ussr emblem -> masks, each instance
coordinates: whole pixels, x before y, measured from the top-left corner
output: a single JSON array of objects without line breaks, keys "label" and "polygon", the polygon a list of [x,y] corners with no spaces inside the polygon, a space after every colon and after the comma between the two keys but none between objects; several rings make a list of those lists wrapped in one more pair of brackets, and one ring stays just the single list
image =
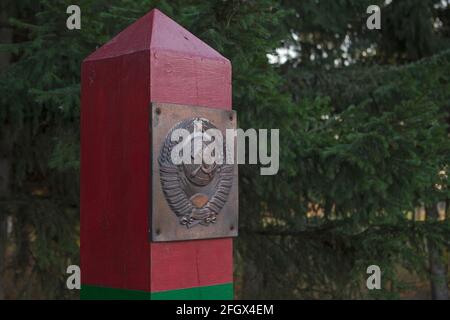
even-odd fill
[{"label": "ussr emblem", "polygon": [[[228,157],[225,129],[235,129],[236,123],[236,117],[233,111],[220,110],[198,107],[169,104],[152,104],[152,142],[156,147],[152,157],[152,212],[151,217],[152,241],[165,241],[210,238],[237,236],[238,205],[237,186],[237,168],[236,161],[229,161]],[[203,152],[211,146],[212,140],[217,143],[216,138],[209,135],[211,131],[220,133],[222,141],[215,145],[213,161],[205,161]],[[180,155],[180,149],[183,157],[179,159],[174,159],[174,155]],[[182,131],[184,135],[174,135],[174,133]]]},{"label": "ussr emblem", "polygon": [[[226,153],[225,144],[219,147],[223,149],[220,163],[214,162],[209,164],[205,162],[201,153],[207,146],[207,142],[201,137],[208,134],[208,129],[217,129],[208,119],[200,118],[193,118],[181,122],[173,127],[169,132],[166,138],[159,157],[160,178],[163,192],[168,203],[172,210],[179,219],[180,224],[190,228],[199,225],[208,226],[216,222],[216,218],[227,201],[233,181],[233,165],[227,165],[225,157]],[[188,161],[177,165],[172,161],[173,147],[178,143],[183,143],[183,141],[173,141],[172,134],[176,129],[185,129],[188,134],[186,141],[189,150]],[[200,140],[201,147],[195,150],[195,138]],[[200,159],[199,163],[195,163],[195,159]],[[208,141],[213,140],[209,137]]]}]

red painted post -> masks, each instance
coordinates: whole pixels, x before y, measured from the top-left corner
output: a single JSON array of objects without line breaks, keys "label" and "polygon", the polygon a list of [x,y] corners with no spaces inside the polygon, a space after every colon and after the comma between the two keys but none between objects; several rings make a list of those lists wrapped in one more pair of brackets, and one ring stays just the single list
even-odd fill
[{"label": "red painted post", "polygon": [[227,59],[159,11],[155,9],[131,25],[84,60],[82,66],[81,149],[81,248],[82,298],[205,299],[211,298],[228,299],[233,297],[232,238],[155,243],[150,241],[148,235],[150,228],[148,215],[151,207],[151,141],[149,135],[151,102],[206,106],[211,108],[231,110],[231,64]]}]

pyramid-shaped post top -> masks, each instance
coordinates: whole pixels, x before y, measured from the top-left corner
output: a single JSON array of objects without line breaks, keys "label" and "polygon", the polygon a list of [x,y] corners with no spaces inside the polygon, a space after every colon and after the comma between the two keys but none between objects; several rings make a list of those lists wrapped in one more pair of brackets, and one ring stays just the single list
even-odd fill
[{"label": "pyramid-shaped post top", "polygon": [[129,26],[104,45],[87,57],[85,61],[99,60],[144,51],[155,49],[162,51],[169,51],[189,56],[194,56],[216,60],[229,61],[226,58],[181,26],[157,9],[153,9],[148,13]]}]

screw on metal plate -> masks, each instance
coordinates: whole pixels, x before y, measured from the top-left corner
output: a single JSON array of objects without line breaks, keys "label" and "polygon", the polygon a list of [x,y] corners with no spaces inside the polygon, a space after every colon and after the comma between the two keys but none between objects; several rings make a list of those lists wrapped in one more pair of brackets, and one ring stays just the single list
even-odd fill
[{"label": "screw on metal plate", "polygon": [[[155,116],[153,118],[153,127],[157,127],[159,122],[159,116],[161,113],[161,108],[157,107],[154,112],[155,112]],[[150,106],[152,105],[151,103]]]}]

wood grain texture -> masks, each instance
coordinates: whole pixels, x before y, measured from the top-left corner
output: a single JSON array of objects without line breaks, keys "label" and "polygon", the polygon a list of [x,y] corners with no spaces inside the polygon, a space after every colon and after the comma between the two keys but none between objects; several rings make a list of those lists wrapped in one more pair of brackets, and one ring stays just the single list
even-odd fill
[{"label": "wood grain texture", "polygon": [[187,56],[183,54],[157,49],[152,49],[151,62],[151,93],[152,101],[203,106],[222,109],[231,109],[231,66],[228,61],[216,60],[211,60],[196,56]]},{"label": "wood grain texture", "polygon": [[148,126],[149,74],[145,71],[149,65],[148,55],[142,52],[110,59],[87,62],[83,64],[82,73],[81,161],[81,266],[83,283],[104,285],[119,288],[132,288],[138,290],[147,290],[150,279],[148,272],[150,266],[147,237],[149,196],[148,168],[149,151]]},{"label": "wood grain texture", "polygon": [[201,240],[165,243],[150,243],[148,239],[150,200],[150,169],[149,108],[150,102],[176,103],[231,110],[231,65],[229,61],[193,35],[157,10],[152,10],[87,58],[82,65],[81,154],[81,267],[83,284],[153,292],[213,285],[233,282],[232,239]]}]

